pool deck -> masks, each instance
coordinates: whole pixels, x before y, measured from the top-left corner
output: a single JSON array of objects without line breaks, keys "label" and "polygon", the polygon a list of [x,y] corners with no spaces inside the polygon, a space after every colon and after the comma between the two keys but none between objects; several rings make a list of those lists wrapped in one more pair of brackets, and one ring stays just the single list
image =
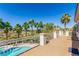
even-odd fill
[{"label": "pool deck", "polygon": [[61,37],[59,38],[50,40],[50,42],[44,46],[39,46],[32,49],[26,52],[25,52],[19,56],[71,56],[71,53],[68,52],[68,48],[71,47],[72,44],[70,39],[66,37]]}]

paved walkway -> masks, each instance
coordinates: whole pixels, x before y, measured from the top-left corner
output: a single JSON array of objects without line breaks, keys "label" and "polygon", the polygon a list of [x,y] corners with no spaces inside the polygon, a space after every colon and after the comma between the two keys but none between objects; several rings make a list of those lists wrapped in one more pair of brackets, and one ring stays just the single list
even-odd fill
[{"label": "paved walkway", "polygon": [[63,37],[61,37],[57,39],[53,39],[49,42],[51,43],[49,43],[44,46],[39,46],[33,49],[22,54],[20,55],[23,56],[70,56],[70,53],[68,52],[68,48],[71,47],[72,43],[71,45],[71,40],[69,38],[65,37],[61,38]]}]

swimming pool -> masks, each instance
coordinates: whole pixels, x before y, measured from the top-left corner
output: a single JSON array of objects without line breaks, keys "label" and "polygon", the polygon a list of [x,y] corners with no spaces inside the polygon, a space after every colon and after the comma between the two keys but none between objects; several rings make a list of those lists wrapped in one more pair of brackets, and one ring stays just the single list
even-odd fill
[{"label": "swimming pool", "polygon": [[4,49],[0,47],[0,51],[2,51]]},{"label": "swimming pool", "polygon": [[32,48],[33,47],[25,46],[23,47],[13,47],[6,50],[0,51],[0,56],[16,56]]}]

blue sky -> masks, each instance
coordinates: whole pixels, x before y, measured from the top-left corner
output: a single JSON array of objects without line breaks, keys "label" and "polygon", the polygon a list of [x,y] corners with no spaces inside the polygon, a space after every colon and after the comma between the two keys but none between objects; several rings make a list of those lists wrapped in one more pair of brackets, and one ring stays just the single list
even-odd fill
[{"label": "blue sky", "polygon": [[61,4],[56,3],[58,4],[54,3],[45,3],[47,4],[43,3],[39,3],[41,4],[37,3],[38,4],[31,3],[24,3],[26,4],[20,3],[18,3],[14,4],[16,3],[11,4],[13,3],[9,4],[11,3],[4,4],[6,3],[2,3],[1,5],[0,3],[0,18],[2,18],[4,22],[9,21],[10,22],[12,26],[14,26],[18,23],[22,25],[25,21],[27,21],[31,19],[34,19],[37,23],[37,21],[41,21],[45,23],[50,22],[56,24],[54,25],[58,25],[62,27],[63,27],[63,25],[60,21],[61,16],[65,13],[67,13],[71,16],[71,20],[68,24],[67,27],[72,27],[74,24],[74,17],[76,8],[76,4],[71,4],[63,3],[65,4],[59,3]]}]

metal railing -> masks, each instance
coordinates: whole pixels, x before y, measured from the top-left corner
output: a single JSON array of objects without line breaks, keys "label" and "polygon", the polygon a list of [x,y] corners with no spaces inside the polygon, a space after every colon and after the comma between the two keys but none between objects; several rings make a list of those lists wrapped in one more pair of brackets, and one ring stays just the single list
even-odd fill
[{"label": "metal railing", "polygon": [[34,35],[36,36],[32,36],[23,38],[12,39],[0,41],[0,46],[6,45],[14,43],[23,42],[21,43],[25,42],[24,43],[30,42],[35,43],[39,43],[39,35]]}]

